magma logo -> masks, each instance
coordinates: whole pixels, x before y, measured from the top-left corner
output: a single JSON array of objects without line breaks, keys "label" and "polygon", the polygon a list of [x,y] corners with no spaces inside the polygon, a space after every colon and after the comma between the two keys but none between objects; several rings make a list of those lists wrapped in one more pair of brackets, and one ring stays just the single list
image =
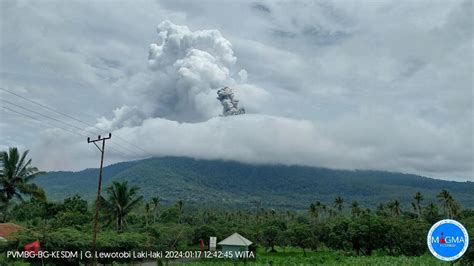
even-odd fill
[{"label": "magma logo", "polygon": [[438,222],[432,226],[428,233],[427,240],[428,247],[431,253],[437,258],[444,261],[451,261],[455,260],[459,258],[466,252],[469,242],[469,237],[467,231],[462,224],[454,220],[449,219],[445,219]]}]

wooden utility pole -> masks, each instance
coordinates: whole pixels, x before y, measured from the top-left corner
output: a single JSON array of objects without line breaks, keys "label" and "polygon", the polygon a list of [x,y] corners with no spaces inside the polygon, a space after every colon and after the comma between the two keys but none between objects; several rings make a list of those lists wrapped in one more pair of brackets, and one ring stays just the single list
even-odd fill
[{"label": "wooden utility pole", "polygon": [[[109,137],[103,138],[99,135],[97,139],[95,140],[91,140],[88,136],[87,141],[88,143],[92,143],[98,148],[101,153],[101,158],[99,174],[98,188],[97,192],[96,203],[95,217],[94,219],[93,234],[92,249],[93,263],[91,264],[96,265],[97,263],[97,259],[95,255],[96,251],[96,243],[97,231],[99,215],[100,203],[100,198],[102,182],[102,174],[104,157],[105,149],[105,142],[106,140],[111,139],[111,133],[109,133]],[[98,141],[102,141],[102,148],[99,147],[96,143],[96,142],[100,142]]]}]

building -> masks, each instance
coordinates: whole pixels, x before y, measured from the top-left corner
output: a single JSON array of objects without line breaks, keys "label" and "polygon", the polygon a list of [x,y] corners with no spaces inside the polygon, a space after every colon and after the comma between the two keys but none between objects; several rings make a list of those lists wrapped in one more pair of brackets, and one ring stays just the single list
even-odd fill
[{"label": "building", "polygon": [[5,241],[9,240],[11,235],[19,231],[24,230],[24,228],[18,225],[11,223],[0,223],[0,241]]},{"label": "building", "polygon": [[222,251],[224,254],[224,256],[229,257],[225,255],[227,254],[233,253],[233,258],[235,258],[239,257],[238,254],[242,251],[248,251],[248,247],[253,243],[247,239],[239,234],[235,233],[218,243],[218,245],[222,247]]}]

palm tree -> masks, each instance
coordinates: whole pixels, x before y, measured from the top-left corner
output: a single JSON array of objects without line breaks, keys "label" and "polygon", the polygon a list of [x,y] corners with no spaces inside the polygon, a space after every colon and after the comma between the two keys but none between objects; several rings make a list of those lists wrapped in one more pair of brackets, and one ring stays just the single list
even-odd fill
[{"label": "palm tree", "polygon": [[376,214],[380,216],[385,216],[387,215],[385,209],[386,206],[383,204],[381,203],[377,206],[376,210]]},{"label": "palm tree", "polygon": [[311,203],[310,206],[309,211],[311,216],[315,221],[318,217],[318,210],[315,204],[313,203]]},{"label": "palm tree", "polygon": [[460,208],[459,204],[458,204],[452,196],[447,190],[443,189],[437,196],[442,203],[443,203],[443,207],[444,213],[447,217],[448,218],[453,218],[459,214]]},{"label": "palm tree", "polygon": [[111,186],[107,188],[108,199],[106,200],[102,198],[104,205],[106,213],[111,221],[115,221],[116,226],[116,230],[122,233],[127,223],[127,217],[130,212],[137,206],[138,206],[143,199],[143,196],[138,196],[137,193],[139,188],[135,186],[133,187],[129,187],[127,181],[121,182],[114,181]]},{"label": "palm tree", "polygon": [[433,203],[431,203],[426,206],[427,213],[428,215],[433,216],[438,215],[438,210],[437,206]]},{"label": "palm tree", "polygon": [[153,208],[153,223],[156,223],[156,216],[157,212],[160,202],[160,201],[159,197],[154,197],[150,200],[152,200]]},{"label": "palm tree", "polygon": [[425,211],[425,219],[430,223],[435,221],[438,220],[438,208],[435,204],[431,202],[432,203],[430,203],[424,207]]},{"label": "palm tree", "polygon": [[401,213],[400,201],[399,200],[395,200],[391,202],[388,205],[389,208],[395,216],[399,216]]},{"label": "palm tree", "polygon": [[145,222],[148,227],[148,221],[150,210],[150,204],[147,202],[145,205]]},{"label": "palm tree", "polygon": [[271,216],[274,217],[276,214],[275,208],[274,210],[273,207],[270,211]]},{"label": "palm tree", "polygon": [[353,201],[351,205],[352,209],[351,210],[352,215],[356,217],[359,216],[359,215],[361,211],[359,207],[359,203],[357,201]]},{"label": "palm tree", "polygon": [[335,203],[334,207],[337,208],[340,213],[342,212],[343,205],[344,201],[342,197],[339,196],[335,198]]},{"label": "palm tree", "polygon": [[27,149],[21,156],[17,148],[9,148],[9,151],[4,151],[0,153],[0,162],[1,166],[0,171],[0,200],[2,204],[3,214],[3,221],[7,221],[7,214],[10,201],[14,198],[24,201],[23,196],[31,196],[44,201],[46,198],[44,191],[39,187],[36,184],[30,183],[35,177],[44,173],[39,171],[36,167],[31,166],[32,160],[27,158],[29,152]]},{"label": "palm tree", "polygon": [[450,197],[447,207],[448,207],[449,218],[454,218],[459,215],[460,208],[459,204],[455,201],[453,197]]},{"label": "palm tree", "polygon": [[178,208],[179,214],[177,215],[179,215],[178,219],[178,223],[181,223],[181,220],[182,210],[184,206],[184,202],[182,200],[178,200],[176,204]]},{"label": "palm tree", "polygon": [[325,204],[321,204],[321,208],[323,215],[323,217],[326,217],[327,209],[326,205]]},{"label": "palm tree", "polygon": [[320,201],[316,201],[315,204],[316,210],[319,217],[319,213],[321,212],[325,212],[325,208],[323,208],[324,206]]},{"label": "palm tree", "polygon": [[415,202],[414,204],[414,208],[418,216],[419,221],[420,220],[422,219],[421,206],[421,200],[422,202],[424,198],[421,192],[416,192],[414,198]]},{"label": "palm tree", "polygon": [[449,203],[452,199],[452,197],[449,192],[445,189],[443,189],[437,196],[438,200],[443,203],[443,208],[444,214],[448,216],[449,219],[448,207]]}]

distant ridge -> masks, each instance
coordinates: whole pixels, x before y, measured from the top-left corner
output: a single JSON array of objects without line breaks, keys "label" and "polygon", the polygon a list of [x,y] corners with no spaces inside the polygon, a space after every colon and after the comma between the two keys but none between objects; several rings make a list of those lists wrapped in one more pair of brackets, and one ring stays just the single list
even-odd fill
[{"label": "distant ridge", "polygon": [[[306,209],[312,201],[318,200],[332,205],[335,197],[341,195],[347,204],[356,200],[364,206],[373,207],[379,203],[395,199],[399,199],[407,210],[414,194],[418,191],[422,192],[425,198],[424,203],[437,202],[436,196],[441,189],[446,189],[465,207],[474,208],[474,183],[439,180],[415,175],[392,172],[364,170],[338,170],[323,168],[300,166],[270,165],[261,165],[247,164],[233,161],[211,160],[201,160],[184,157],[161,157],[118,163],[104,168],[104,181],[105,187],[113,181],[127,180],[130,184],[139,186],[142,194],[146,197],[159,196],[164,203],[170,203],[182,198],[189,205],[224,207],[251,208],[257,203],[263,207],[301,209]],[[98,169],[87,169],[79,172],[58,171],[50,172],[43,176],[39,176],[35,181],[44,188],[51,199],[58,200],[77,194],[91,200],[96,192]]]}]

